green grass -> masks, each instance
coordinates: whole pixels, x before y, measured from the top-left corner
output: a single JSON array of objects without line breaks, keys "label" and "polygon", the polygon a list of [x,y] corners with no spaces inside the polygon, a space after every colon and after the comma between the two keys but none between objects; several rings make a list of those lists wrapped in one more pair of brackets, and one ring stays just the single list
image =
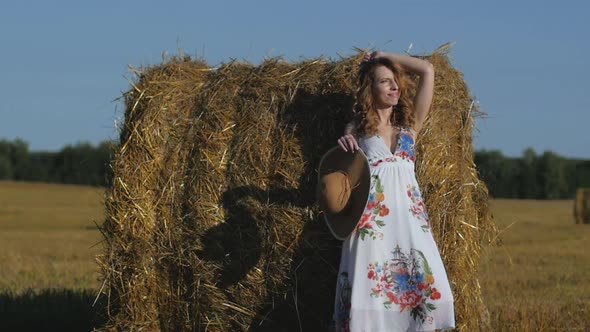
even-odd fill
[{"label": "green grass", "polygon": [[[101,251],[101,235],[94,224],[103,220],[102,189],[78,186],[0,182],[0,330],[62,331],[73,330],[87,331],[104,323],[104,300],[100,298],[96,307],[91,306],[100,285],[99,276],[94,258]],[[492,210],[499,228],[503,230],[500,236],[502,245],[491,249],[481,268],[480,281],[495,331],[586,331],[590,328],[590,225],[575,224],[572,217],[573,201],[492,200]]]}]

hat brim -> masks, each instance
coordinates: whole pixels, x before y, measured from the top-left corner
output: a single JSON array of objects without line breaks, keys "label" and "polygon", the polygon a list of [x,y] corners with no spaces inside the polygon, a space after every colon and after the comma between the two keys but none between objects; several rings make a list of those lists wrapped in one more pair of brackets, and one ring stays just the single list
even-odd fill
[{"label": "hat brim", "polygon": [[351,165],[356,158],[362,158],[362,169],[358,186],[352,188],[348,204],[345,209],[337,213],[333,213],[323,212],[325,220],[333,236],[340,240],[344,240],[350,235],[357,225],[361,218],[369,198],[370,184],[370,167],[367,158],[362,150],[358,150],[353,153],[346,152],[337,146],[327,151],[321,158],[318,169],[318,184],[323,175],[340,170],[346,170],[348,165]]}]

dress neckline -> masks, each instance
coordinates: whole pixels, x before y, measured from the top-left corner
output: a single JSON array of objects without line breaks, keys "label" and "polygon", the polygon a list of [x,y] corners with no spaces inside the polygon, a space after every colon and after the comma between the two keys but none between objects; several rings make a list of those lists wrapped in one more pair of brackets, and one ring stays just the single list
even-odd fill
[{"label": "dress neckline", "polygon": [[378,134],[375,134],[375,136],[379,138],[379,139],[385,146],[389,152],[393,155],[397,152],[399,145],[401,141],[402,135],[404,128],[400,127],[395,127],[399,129],[399,133],[395,136],[397,136],[395,147],[393,151],[391,151],[391,149],[387,144],[382,136]]}]

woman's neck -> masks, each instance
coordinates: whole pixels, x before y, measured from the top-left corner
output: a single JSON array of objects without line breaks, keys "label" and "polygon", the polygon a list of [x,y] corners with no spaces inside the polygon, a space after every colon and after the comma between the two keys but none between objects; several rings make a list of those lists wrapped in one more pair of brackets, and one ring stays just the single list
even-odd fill
[{"label": "woman's neck", "polygon": [[392,123],[391,122],[391,115],[393,111],[393,107],[387,107],[389,108],[379,109],[376,110],[380,121],[380,126],[391,126],[394,124]]}]

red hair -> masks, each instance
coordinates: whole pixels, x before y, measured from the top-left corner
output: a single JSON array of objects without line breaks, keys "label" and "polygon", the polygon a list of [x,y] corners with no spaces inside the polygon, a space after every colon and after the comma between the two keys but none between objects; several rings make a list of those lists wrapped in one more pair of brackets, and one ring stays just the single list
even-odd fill
[{"label": "red hair", "polygon": [[375,69],[379,66],[383,66],[391,70],[394,74],[394,79],[399,88],[400,96],[398,104],[393,107],[390,120],[392,124],[403,127],[410,127],[414,124],[413,107],[413,102],[409,95],[409,91],[413,88],[413,82],[398,64],[394,64],[389,58],[379,57],[381,58],[374,58],[361,64],[357,77],[357,82],[358,86],[355,103],[353,107],[353,120],[360,136],[376,134],[379,123],[379,119],[374,102],[372,91],[372,86],[375,81]]}]

